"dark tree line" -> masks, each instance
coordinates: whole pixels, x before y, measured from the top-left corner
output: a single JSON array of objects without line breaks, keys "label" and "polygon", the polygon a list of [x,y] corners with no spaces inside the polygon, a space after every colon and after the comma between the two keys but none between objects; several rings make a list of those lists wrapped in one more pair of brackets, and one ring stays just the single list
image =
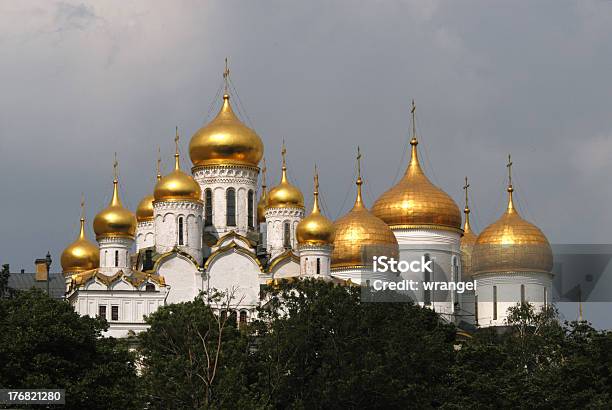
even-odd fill
[{"label": "dark tree line", "polygon": [[122,340],[100,338],[106,322],[77,315],[66,302],[54,301],[38,291],[21,292],[0,301],[0,381],[1,387],[62,387],[67,389],[67,408],[138,408],[163,409],[222,408],[232,409],[319,408],[444,408],[449,409],[480,408],[610,408],[612,404],[612,333],[593,329],[587,322],[558,323],[554,309],[536,313],[528,304],[513,308],[506,333],[483,328],[466,341],[457,341],[455,327],[441,321],[434,311],[407,303],[361,303],[361,289],[317,281],[283,283],[267,290],[266,303],[259,309],[258,319],[247,326],[237,324],[233,316],[214,313],[232,306],[231,295],[217,294],[163,307],[147,319],[150,329],[137,337],[137,354],[130,353]]}]

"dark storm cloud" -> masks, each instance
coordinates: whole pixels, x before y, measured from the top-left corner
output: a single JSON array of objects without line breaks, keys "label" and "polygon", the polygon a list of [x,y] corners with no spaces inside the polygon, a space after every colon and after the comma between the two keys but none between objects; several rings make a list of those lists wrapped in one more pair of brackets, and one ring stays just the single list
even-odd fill
[{"label": "dark storm cloud", "polygon": [[232,77],[242,103],[241,108],[264,141],[272,185],[278,181],[281,140],[287,140],[291,176],[310,200],[312,165],[316,161],[321,171],[321,190],[328,214],[334,218],[347,211],[354,198],[354,157],[357,144],[363,149],[367,205],[391,185],[406,164],[410,99],[416,99],[420,148],[429,177],[461,203],[463,175],[471,177],[475,226],[480,230],[497,218],[504,205],[505,156],[513,154],[517,194],[522,215],[540,226],[553,243],[610,242],[612,190],[608,182],[612,167],[612,96],[609,75],[612,70],[612,2],[517,2],[356,1],[82,2],[11,2],[0,3],[0,156],[0,178],[2,189],[1,262],[10,262],[14,268],[31,268],[33,259],[51,250],[58,265],[60,252],[76,235],[81,191],[86,194],[89,221],[108,202],[111,192],[113,151],[119,155],[123,201],[133,209],[142,196],[153,190],[156,149],[161,145],[167,170],[170,166],[174,125],[181,128],[184,170],[190,165],[186,155],[189,138],[209,117],[211,102],[220,84],[224,57],[229,55]]}]

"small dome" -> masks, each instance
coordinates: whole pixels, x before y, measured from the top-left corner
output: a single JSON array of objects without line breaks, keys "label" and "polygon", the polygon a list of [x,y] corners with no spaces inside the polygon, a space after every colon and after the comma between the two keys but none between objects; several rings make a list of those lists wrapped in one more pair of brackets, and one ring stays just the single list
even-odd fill
[{"label": "small dome", "polygon": [[199,184],[195,181],[193,177],[180,170],[180,161],[177,147],[177,151],[175,155],[175,170],[160,179],[156,185],[154,191],[154,201],[201,201],[201,197],[202,193]]},{"label": "small dome", "polygon": [[393,187],[381,195],[372,208],[372,213],[384,221],[392,228],[420,228],[427,227],[435,229],[458,231],[461,227],[461,216],[459,208],[449,195],[431,183],[420,167],[417,151],[418,140],[414,137],[411,141],[411,161],[402,179]]},{"label": "small dome", "polygon": [[217,116],[209,123],[198,130],[193,136],[190,142],[189,149],[190,156],[194,167],[209,165],[230,164],[246,165],[256,167],[263,156],[263,143],[255,131],[243,124],[234,113],[230,103],[230,96],[226,93],[223,97],[223,104]]},{"label": "small dome", "polygon": [[61,261],[62,271],[65,273],[75,273],[95,269],[99,267],[99,248],[85,237],[85,219],[81,217],[80,224],[80,232],[77,240],[70,244],[61,254]]},{"label": "small dome", "polygon": [[553,264],[552,250],[546,237],[539,228],[523,219],[517,212],[513,203],[513,188],[511,183],[508,188],[508,205],[506,211],[497,221],[485,228],[478,237],[474,246],[471,260],[473,274],[489,272],[495,273],[512,272],[551,272]]},{"label": "small dome", "polygon": [[134,238],[137,223],[135,215],[123,206],[120,200],[118,192],[118,182],[116,178],[113,182],[114,186],[113,191],[113,196],[109,206],[96,215],[94,219],[93,226],[97,239],[108,237],[127,237]]},{"label": "small dome", "polygon": [[371,256],[380,256],[385,255],[390,257],[399,258],[398,244],[395,236],[389,227],[381,220],[368,211],[363,204],[361,193],[362,180],[360,176],[357,181],[357,197],[353,209],[334,223],[335,235],[333,245],[331,268],[336,269],[359,267],[369,266],[363,261],[369,260]]},{"label": "small dome", "polygon": [[138,205],[136,212],[136,217],[138,222],[150,221],[154,219],[154,212],[153,207],[154,195],[147,195],[142,199]]},{"label": "small dome", "polygon": [[285,150],[283,146],[283,160],[281,181],[278,185],[271,189],[268,195],[268,204],[267,208],[304,208],[304,199],[303,195],[299,189],[288,182],[287,174],[287,170],[285,158]]},{"label": "small dome", "polygon": [[315,174],[315,185],[313,207],[311,214],[301,220],[297,226],[296,233],[297,240],[300,245],[313,245],[318,246],[325,245],[329,245],[333,242],[334,234],[334,224],[320,212],[318,200],[318,176]]}]

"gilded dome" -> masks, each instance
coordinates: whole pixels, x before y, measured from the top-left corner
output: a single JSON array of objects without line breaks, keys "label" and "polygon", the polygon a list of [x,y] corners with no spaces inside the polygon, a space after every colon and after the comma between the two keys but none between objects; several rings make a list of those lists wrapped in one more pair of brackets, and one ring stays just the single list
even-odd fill
[{"label": "gilded dome", "polygon": [[489,272],[550,272],[553,265],[552,251],[548,240],[539,228],[523,219],[515,209],[512,196],[513,188],[511,183],[508,188],[508,204],[505,213],[495,222],[484,229],[477,239],[473,249],[472,258],[472,270],[473,274]]},{"label": "gilded dome", "polygon": [[393,229],[412,228],[426,228],[459,231],[461,227],[461,216],[459,208],[450,196],[430,182],[422,170],[418,159],[417,148],[418,140],[413,137],[411,141],[411,161],[402,179],[393,187],[381,195],[372,208],[372,213],[385,222]]},{"label": "gilded dome", "polygon": [[278,185],[271,189],[268,195],[268,204],[267,208],[304,208],[304,200],[303,195],[299,189],[288,182],[286,162],[285,157],[286,151],[283,145],[283,150],[282,152],[283,158],[281,182]]},{"label": "gilded dome", "polygon": [[85,219],[83,216],[80,221],[80,230],[78,238],[67,247],[65,249],[61,255],[61,261],[62,271],[65,273],[75,273],[95,269],[99,267],[99,248],[85,237]]},{"label": "gilded dome", "polygon": [[175,169],[169,174],[161,178],[157,183],[154,190],[154,201],[201,201],[202,192],[199,184],[195,181],[193,177],[183,172],[180,168],[180,160],[177,144],[177,149],[175,155]]},{"label": "gilded dome", "polygon": [[335,238],[334,236],[331,266],[332,269],[353,268],[360,268],[368,266],[368,262],[372,256],[379,256],[386,255],[390,257],[399,258],[398,244],[395,236],[389,227],[381,220],[368,211],[363,204],[361,192],[362,181],[360,176],[357,181],[357,196],[354,206],[351,211],[334,223]]},{"label": "gilded dome", "polygon": [[320,212],[318,200],[318,175],[315,174],[315,188],[313,193],[314,199],[312,212],[308,216],[301,220],[297,226],[296,233],[297,240],[300,245],[313,245],[318,246],[325,245],[329,245],[333,242],[334,234],[334,224]]},{"label": "gilded dome", "polygon": [[120,200],[118,190],[118,180],[115,178],[113,182],[113,195],[109,206],[96,215],[94,219],[93,226],[97,239],[108,237],[124,237],[133,238],[135,233],[137,222],[134,214],[123,206]]},{"label": "gilded dome", "polygon": [[136,214],[137,221],[140,222],[150,221],[154,219],[154,212],[153,207],[154,195],[146,195],[140,202],[137,207]]},{"label": "gilded dome", "polygon": [[263,144],[260,138],[253,130],[242,123],[235,114],[231,106],[229,94],[223,95],[223,104],[217,116],[210,122],[198,130],[193,136],[190,142],[189,149],[190,157],[195,167],[208,165],[229,164],[247,165],[256,167],[263,156]]}]

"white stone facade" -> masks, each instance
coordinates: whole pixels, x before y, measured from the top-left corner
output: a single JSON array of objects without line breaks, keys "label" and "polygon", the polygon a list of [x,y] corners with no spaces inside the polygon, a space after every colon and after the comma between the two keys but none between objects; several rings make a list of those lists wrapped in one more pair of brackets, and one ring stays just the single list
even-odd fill
[{"label": "white stone facade", "polygon": [[[267,234],[266,235],[266,248],[268,253],[274,258],[289,249],[297,249],[296,229],[298,224],[304,217],[304,208],[291,208],[285,207],[283,208],[267,208],[265,212]],[[285,239],[286,226],[288,227],[289,233],[289,244]]]},{"label": "white stone facade", "polygon": [[134,241],[132,238],[126,237],[108,237],[99,239],[100,259],[100,270],[107,275],[113,275],[119,271],[129,269],[131,265],[130,260],[130,254]]},{"label": "white stone facade", "polygon": [[[202,191],[202,201],[206,209],[207,195],[212,196],[212,223],[204,225],[204,229],[219,238],[232,231],[244,236],[255,229],[257,225],[257,183],[259,172],[259,168],[247,166],[233,165],[212,165],[194,168],[193,173],[194,178],[200,186]],[[233,190],[235,198],[235,221],[228,220],[228,190]],[[251,196],[251,201],[249,201],[249,191]]]},{"label": "white stone facade", "polygon": [[137,252],[145,248],[154,247],[155,245],[155,229],[154,220],[150,220],[148,221],[144,221],[138,222],[136,233],[136,252]]},{"label": "white stone facade", "polygon": [[155,218],[155,248],[158,253],[163,254],[176,249],[186,252],[201,264],[202,256],[202,233],[203,221],[202,217],[203,205],[199,202],[180,200],[182,201],[154,201],[153,205]]},{"label": "white stone facade", "polygon": [[300,276],[304,277],[323,278],[331,278],[331,274],[330,270],[331,260],[332,246],[320,246],[303,244],[299,246],[300,264]]},{"label": "white stone facade", "polygon": [[510,272],[506,273],[486,273],[473,275],[476,285],[475,298],[477,302],[476,309],[477,325],[481,327],[498,326],[506,326],[509,308],[515,306],[520,302],[530,303],[537,310],[541,310],[543,306],[550,304],[552,295],[552,274],[540,272]]}]

